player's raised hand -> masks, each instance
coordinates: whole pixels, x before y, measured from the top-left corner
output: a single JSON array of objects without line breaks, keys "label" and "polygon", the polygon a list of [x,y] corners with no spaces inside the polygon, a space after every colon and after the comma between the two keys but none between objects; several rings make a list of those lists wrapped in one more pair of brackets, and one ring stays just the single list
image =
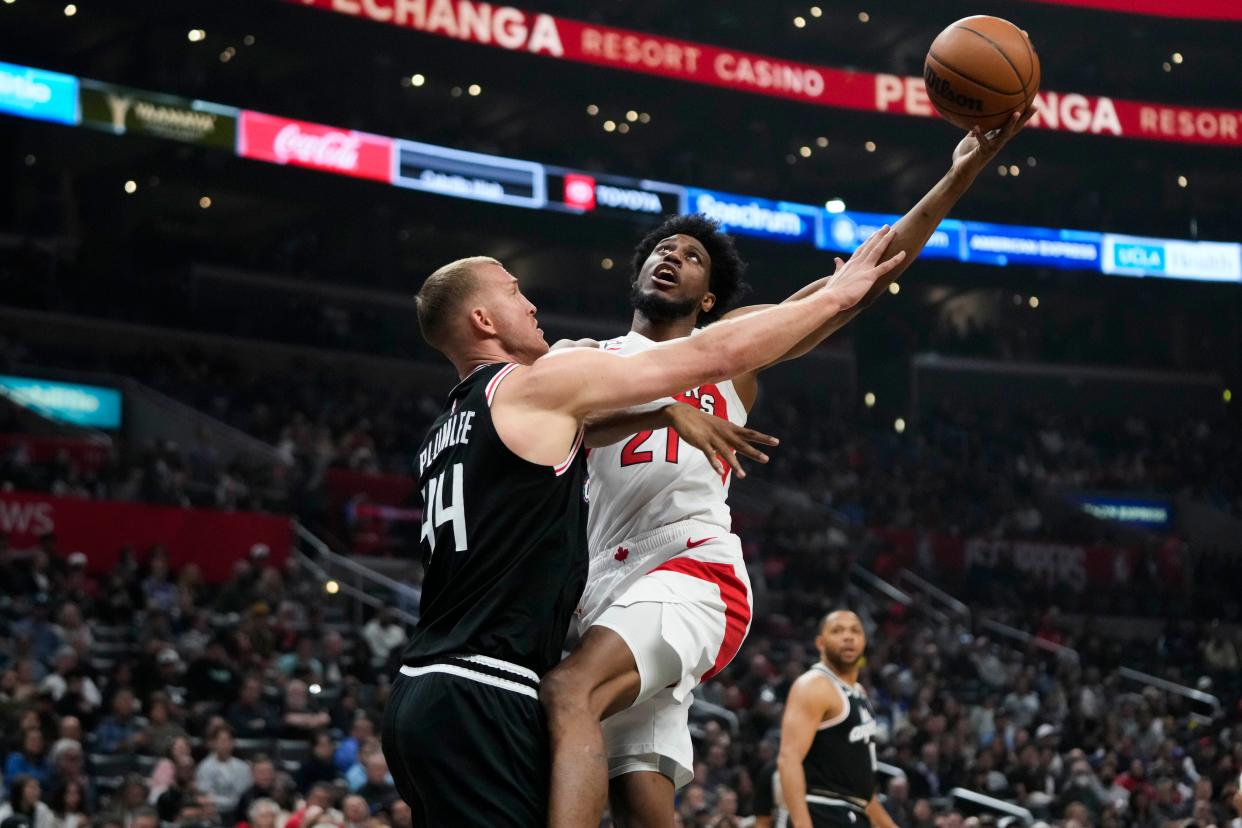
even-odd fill
[{"label": "player's raised hand", "polygon": [[985,133],[976,125],[959,143],[955,149],[952,158],[953,168],[975,174],[989,165],[999,152],[1017,133],[1021,131],[1034,115],[1036,110],[1033,105],[1024,112],[1015,112],[1002,128]]},{"label": "player's raised hand", "polygon": [[739,478],[747,476],[740,463],[739,454],[761,463],[767,463],[769,458],[755,444],[774,446],[779,444],[779,439],[755,430],[739,426],[724,418],[705,413],[693,406],[679,403],[668,407],[668,415],[673,421],[673,427],[682,440],[703,453],[717,474],[725,474],[725,462]]},{"label": "player's raised hand", "polygon": [[838,258],[837,269],[820,290],[830,291],[842,304],[842,309],[848,309],[862,300],[879,279],[901,263],[907,257],[904,250],[885,260],[881,260],[896,235],[893,229],[885,225],[876,231],[843,263]]}]

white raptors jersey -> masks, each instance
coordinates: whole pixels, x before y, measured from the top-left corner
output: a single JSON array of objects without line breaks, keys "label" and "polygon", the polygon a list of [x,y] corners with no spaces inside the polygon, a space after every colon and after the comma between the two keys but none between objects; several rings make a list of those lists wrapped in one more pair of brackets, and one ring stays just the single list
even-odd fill
[{"label": "white raptors jersey", "polygon": [[[720,527],[726,533],[732,528],[727,499],[732,471],[717,475],[701,452],[685,444],[672,429],[644,431],[607,447],[591,449],[588,459],[588,534],[593,578],[601,561],[611,559],[624,541],[671,524],[691,520]],[[703,411],[744,426],[747,414],[731,380],[690,389],[674,398],[678,401],[694,405]],[[638,353],[659,344],[633,331],[624,336],[601,343],[601,349],[623,353]]]}]

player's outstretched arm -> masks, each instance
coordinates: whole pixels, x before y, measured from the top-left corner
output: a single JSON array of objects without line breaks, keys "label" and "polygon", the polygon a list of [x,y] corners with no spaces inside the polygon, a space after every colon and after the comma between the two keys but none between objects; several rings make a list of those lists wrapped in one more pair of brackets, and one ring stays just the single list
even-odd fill
[{"label": "player's outstretched arm", "polygon": [[803,763],[821,722],[840,714],[842,702],[840,695],[832,690],[827,680],[810,672],[796,680],[790,689],[782,719],[780,747],[777,763],[781,786],[792,828],[814,828],[806,800],[806,781]]},{"label": "player's outstretched arm", "polygon": [[[990,136],[976,128],[961,140],[954,151],[950,170],[892,227],[895,232],[888,253],[905,252],[903,263],[877,282],[865,298],[851,309],[835,316],[798,343],[776,361],[783,361],[804,355],[849,322],[887,290],[889,285],[898,279],[921,252],[936,229],[984,169],[988,168],[998,152],[1023,128],[1036,111],[1032,107],[1023,114],[1015,113],[1004,127]],[[809,283],[785,301],[795,301],[830,283],[835,278],[835,274]],[[750,306],[733,310],[722,318],[727,319],[747,314],[766,306]],[[836,261],[838,273],[844,264],[839,257]]]},{"label": "player's outstretched arm", "polygon": [[521,387],[510,390],[515,402],[530,409],[567,413],[581,419],[594,412],[625,408],[676,394],[705,383],[721,381],[770,363],[831,318],[860,302],[876,282],[904,261],[903,253],[881,260],[893,236],[890,228],[874,234],[830,283],[804,297],[733,320],[716,323],[697,336],[671,341],[635,354],[624,355],[584,348],[572,348],[547,354],[525,370],[514,374]]}]

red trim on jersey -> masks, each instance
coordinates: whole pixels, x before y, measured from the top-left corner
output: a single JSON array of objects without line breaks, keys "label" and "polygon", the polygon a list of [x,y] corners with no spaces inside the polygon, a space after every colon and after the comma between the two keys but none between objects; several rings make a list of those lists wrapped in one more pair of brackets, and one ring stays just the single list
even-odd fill
[{"label": "red trim on jersey", "polygon": [[726,608],[725,634],[712,668],[701,677],[700,682],[706,682],[728,665],[738,652],[745,638],[751,618],[751,609],[746,586],[737,576],[731,564],[702,561],[681,557],[668,560],[651,571],[669,571],[691,576],[717,585]]},{"label": "red trim on jersey", "polygon": [[554,472],[558,476],[562,475],[571,465],[582,443],[584,435],[584,430],[580,429],[573,445],[566,459],[560,464],[554,468]]},{"label": "red trim on jersey", "polygon": [[491,406],[494,394],[501,381],[511,372],[519,366],[515,363],[511,363],[499,371],[489,382],[485,390],[485,395],[488,406]]}]

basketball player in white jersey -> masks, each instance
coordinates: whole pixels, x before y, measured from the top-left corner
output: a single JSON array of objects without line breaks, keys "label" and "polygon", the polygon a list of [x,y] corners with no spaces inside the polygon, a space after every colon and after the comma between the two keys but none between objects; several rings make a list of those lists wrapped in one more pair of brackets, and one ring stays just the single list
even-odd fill
[{"label": "basketball player in white jersey", "polygon": [[[548,720],[553,754],[549,825],[553,828],[595,828],[609,797],[613,820],[622,828],[672,828],[674,792],[692,778],[693,756],[687,721],[693,688],[725,667],[740,648],[751,623],[751,589],[726,502],[731,473],[718,461],[712,462],[682,446],[665,410],[658,403],[644,412],[629,412],[609,435],[617,443],[593,449],[588,461],[590,509],[587,527],[592,558],[588,583],[577,613],[581,638],[573,653],[545,678],[540,694]],[[705,216],[674,217],[643,239],[634,253],[633,326],[627,335],[602,343],[566,343],[629,354],[642,352],[663,342],[697,334],[702,323],[754,313],[760,305],[723,312],[740,288],[743,265],[730,238]],[[920,251],[950,209],[1033,112],[987,136],[974,129],[955,148],[950,171],[894,226],[895,237],[885,254],[905,253],[905,260],[876,285],[860,305],[820,326],[775,362],[806,354],[882,293]],[[741,426],[757,396],[757,370],[688,390],[674,399]],[[811,283],[785,301],[794,301],[833,280],[830,276]],[[591,445],[602,446],[608,424],[598,424]]]}]

